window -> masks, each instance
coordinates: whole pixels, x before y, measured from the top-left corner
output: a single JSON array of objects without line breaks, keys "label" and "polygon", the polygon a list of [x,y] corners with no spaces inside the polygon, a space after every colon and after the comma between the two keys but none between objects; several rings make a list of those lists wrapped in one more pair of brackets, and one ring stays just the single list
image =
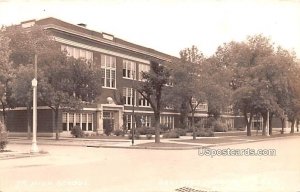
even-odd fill
[{"label": "window", "polygon": [[101,56],[101,74],[102,86],[108,88],[116,88],[116,58],[112,56],[102,55]]},{"label": "window", "polygon": [[131,130],[134,125],[135,128],[135,122],[133,116],[134,115],[126,115],[126,128],[129,130]]},{"label": "window", "polygon": [[143,79],[142,72],[149,72],[150,70],[150,65],[144,64],[139,64],[139,80],[142,80]]},{"label": "window", "polygon": [[131,61],[125,60],[123,60],[123,77],[131,79],[135,79],[136,67],[136,63]]},{"label": "window", "polygon": [[148,100],[146,100],[140,93],[139,96],[139,106],[144,107],[150,107],[150,102],[149,104]]},{"label": "window", "polygon": [[197,102],[197,100],[193,98],[192,99],[192,105],[194,106],[199,105],[196,107],[196,111],[208,111],[208,108],[207,103],[201,103]]},{"label": "window", "polygon": [[133,91],[133,90],[132,88],[128,88],[124,87],[123,90],[123,98],[125,102],[125,105],[133,105],[135,102]]},{"label": "window", "polygon": [[147,127],[151,127],[151,116],[142,116],[142,125]]},{"label": "window", "polygon": [[173,129],[174,127],[174,118],[173,116],[163,115],[161,116],[160,117],[160,124],[169,128],[169,129]]},{"label": "window", "polygon": [[68,56],[73,57],[76,59],[81,58],[85,59],[89,61],[93,61],[93,53],[90,51],[89,51],[82,49],[77,48],[65,45],[61,45],[61,49],[62,51],[66,51],[68,55]]},{"label": "window", "polygon": [[64,112],[62,115],[63,131],[71,131],[72,128],[76,125],[80,126],[82,130],[87,131],[93,131],[93,114],[91,113],[68,113]]}]

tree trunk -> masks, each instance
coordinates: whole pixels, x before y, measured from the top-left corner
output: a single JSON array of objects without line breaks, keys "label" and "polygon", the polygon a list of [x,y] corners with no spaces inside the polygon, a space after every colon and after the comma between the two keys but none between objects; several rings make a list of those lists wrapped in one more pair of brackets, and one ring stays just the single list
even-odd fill
[{"label": "tree trunk", "polygon": [[192,112],[192,116],[191,125],[193,132],[193,140],[197,139],[196,138],[196,132],[194,124],[195,119],[194,121],[194,116],[195,112],[193,110]]},{"label": "tree trunk", "polygon": [[160,114],[156,112],[154,112],[155,124],[155,143],[160,143]]},{"label": "tree trunk", "polygon": [[58,123],[59,109],[57,108],[56,107],[54,117],[55,121],[55,125],[56,135],[56,140],[59,140],[59,127]]},{"label": "tree trunk", "polygon": [[253,115],[251,113],[248,121],[247,113],[244,113],[245,123],[246,121],[247,132],[247,136],[251,136],[251,124]]},{"label": "tree trunk", "polygon": [[281,134],[285,133],[284,132],[285,124],[285,118],[280,118],[281,120],[282,127]]},{"label": "tree trunk", "polygon": [[6,116],[7,118],[6,107],[4,103],[4,102],[1,101],[2,105],[3,114],[2,112],[3,118],[3,124],[5,125],[4,129],[6,129],[3,131],[7,131],[7,123],[6,118],[7,120]]},{"label": "tree trunk", "polygon": [[31,106],[28,105],[27,108],[27,139],[31,139],[31,116],[32,118],[31,111]]},{"label": "tree trunk", "polygon": [[262,134],[262,136],[266,136],[266,132],[267,122],[267,114],[265,113],[262,114],[263,120]]},{"label": "tree trunk", "polygon": [[296,121],[297,123],[296,122],[297,132],[299,132],[299,120]]},{"label": "tree trunk", "polygon": [[269,119],[269,135],[272,135],[272,121],[274,114],[275,113],[271,113]]},{"label": "tree trunk", "polygon": [[295,121],[294,118],[291,122],[291,129],[290,133],[293,134],[294,132]]}]

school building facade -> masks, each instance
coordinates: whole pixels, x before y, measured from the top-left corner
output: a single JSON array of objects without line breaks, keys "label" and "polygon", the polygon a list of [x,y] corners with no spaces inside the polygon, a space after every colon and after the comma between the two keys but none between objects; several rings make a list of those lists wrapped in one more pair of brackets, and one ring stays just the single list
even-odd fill
[{"label": "school building facade", "polygon": [[[141,74],[150,70],[150,64],[152,60],[160,63],[171,62],[174,57],[155,50],[125,41],[110,34],[97,32],[89,29],[83,24],[76,25],[65,22],[55,18],[46,18],[39,20],[32,20],[20,23],[20,27],[27,28],[37,25],[50,32],[55,37],[55,41],[59,42],[61,46],[61,50],[67,52],[69,56],[76,58],[84,58],[90,61],[95,65],[101,66],[101,76],[102,92],[100,96],[99,103],[89,105],[78,111],[60,111],[59,120],[61,132],[69,133],[72,127],[79,125],[84,131],[95,132],[102,134],[107,127],[111,125],[113,129],[130,129],[134,126],[133,113],[133,103],[134,105],[134,114],[140,117],[142,124],[149,127],[153,126],[154,117],[153,112],[148,102],[140,95],[136,91],[133,95],[133,84],[142,79]],[[9,131],[17,135],[23,135],[27,133],[27,113],[25,108],[19,107],[7,111],[7,126]],[[54,125],[54,115],[50,107],[38,106],[38,135],[49,136],[55,134]],[[165,108],[161,114],[160,123],[170,128],[178,128],[180,113],[171,108]],[[228,111],[223,117],[224,121],[228,126],[235,127],[240,127],[243,122],[239,120],[233,115],[232,111]],[[207,118],[208,105],[204,103],[198,106],[195,116],[198,120]],[[123,100],[122,104],[118,100],[121,96]]]}]

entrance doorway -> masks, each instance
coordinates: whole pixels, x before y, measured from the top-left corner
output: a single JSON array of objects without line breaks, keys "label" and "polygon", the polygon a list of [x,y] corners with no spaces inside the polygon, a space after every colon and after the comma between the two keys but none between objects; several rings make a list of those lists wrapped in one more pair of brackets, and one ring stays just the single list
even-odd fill
[{"label": "entrance doorway", "polygon": [[114,116],[114,112],[107,111],[103,111],[103,125],[104,133],[108,135],[114,130],[115,122]]}]

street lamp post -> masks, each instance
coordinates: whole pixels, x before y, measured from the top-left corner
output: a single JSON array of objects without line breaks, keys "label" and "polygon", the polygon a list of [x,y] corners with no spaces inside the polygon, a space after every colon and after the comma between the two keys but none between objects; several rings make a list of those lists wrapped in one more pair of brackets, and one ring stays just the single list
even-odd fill
[{"label": "street lamp post", "polygon": [[37,55],[35,55],[35,61],[34,65],[35,69],[35,76],[33,80],[32,79],[33,95],[33,134],[31,150],[30,152],[33,153],[38,153],[39,151],[37,144],[36,136],[37,134],[37,82]]}]

